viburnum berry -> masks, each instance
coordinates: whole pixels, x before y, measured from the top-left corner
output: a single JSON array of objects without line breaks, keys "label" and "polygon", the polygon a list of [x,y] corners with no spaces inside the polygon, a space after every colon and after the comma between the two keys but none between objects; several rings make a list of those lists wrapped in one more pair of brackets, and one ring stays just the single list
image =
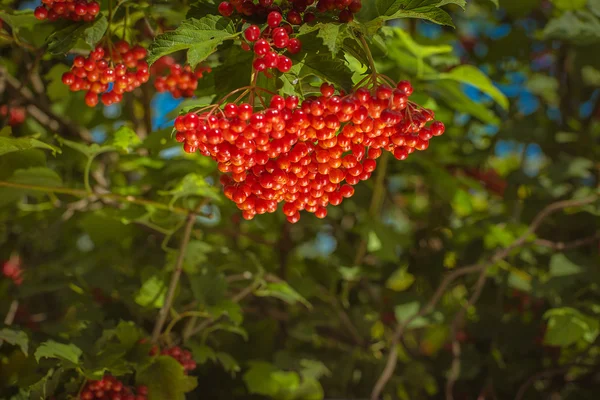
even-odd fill
[{"label": "viburnum berry", "polygon": [[[376,160],[386,151],[390,152],[398,159],[404,160],[416,150],[425,150],[434,136],[445,133],[443,124],[433,120],[433,112],[408,101],[410,91],[405,83],[399,84],[394,88],[384,85],[358,89],[352,93],[336,95],[333,85],[326,83],[321,86],[321,96],[308,97],[300,104],[297,97],[273,95],[267,108],[255,108],[249,104],[226,103],[221,112],[214,109],[208,112],[186,114],[175,119],[176,140],[184,144],[184,151],[198,152],[215,160],[218,168],[223,174],[220,179],[225,196],[232,200],[242,212],[243,218],[249,220],[260,214],[276,212],[279,203],[283,203],[283,212],[289,222],[298,222],[301,210],[313,213],[319,218],[326,218],[328,205],[337,206],[354,194],[353,185],[370,178],[377,165]],[[276,55],[279,69],[281,62],[286,63],[284,70],[291,66],[291,60],[286,60],[272,51],[256,59],[262,64],[270,64]]]},{"label": "viburnum berry", "polygon": [[[98,47],[90,53],[88,57],[79,56],[75,57],[71,70],[62,75],[63,83],[69,86],[71,91],[87,91],[85,101],[88,106],[92,107],[98,104],[98,96],[106,106],[121,102],[124,92],[130,92],[149,80],[150,74],[148,65],[145,60],[147,53],[142,46],[131,46],[126,42],[120,41],[115,43],[112,51],[102,47]],[[111,83],[113,88],[108,90]]]},{"label": "viburnum berry", "polygon": [[250,42],[254,42],[258,40],[260,37],[261,32],[260,28],[256,25],[251,25],[244,31],[244,35],[246,39]]},{"label": "viburnum berry", "polygon": [[278,27],[281,23],[283,18],[281,14],[280,13],[276,11],[272,11],[272,12],[268,14],[267,20],[267,24],[272,28]]},{"label": "viburnum berry", "polygon": [[[165,56],[156,61],[151,68],[152,75],[160,75],[155,78],[154,86],[158,92],[170,92],[176,98],[188,98],[193,96],[198,84],[198,80],[202,78],[205,72],[211,72],[211,68],[202,66],[198,66],[193,72],[190,66],[182,66],[176,63],[172,57]],[[168,73],[165,75],[165,70]]]},{"label": "viburnum berry", "polygon": [[117,400],[147,400],[148,390],[147,386],[141,385],[135,387],[126,385],[121,381],[110,375],[105,375],[102,380],[94,381],[87,381],[77,399],[86,400],[104,399]]},{"label": "viburnum berry", "polygon": [[14,255],[10,259],[3,263],[2,270],[2,274],[13,281],[16,286],[23,284],[23,279],[22,275],[23,271],[21,265],[21,257]]},{"label": "viburnum berry", "polygon": [[233,14],[234,10],[234,6],[228,1],[224,1],[219,4],[218,9],[219,13],[225,17],[229,17]]},{"label": "viburnum berry", "polygon": [[5,118],[7,117],[7,124],[14,127],[20,125],[25,121],[26,115],[26,108],[19,106],[12,106],[2,105],[0,108],[0,117]]},{"label": "viburnum berry", "polygon": [[39,20],[46,20],[55,21],[59,19],[63,19],[75,21],[83,21],[88,22],[93,21],[100,11],[100,6],[97,1],[79,0],[44,0],[41,6],[36,7],[34,11],[34,16]]}]

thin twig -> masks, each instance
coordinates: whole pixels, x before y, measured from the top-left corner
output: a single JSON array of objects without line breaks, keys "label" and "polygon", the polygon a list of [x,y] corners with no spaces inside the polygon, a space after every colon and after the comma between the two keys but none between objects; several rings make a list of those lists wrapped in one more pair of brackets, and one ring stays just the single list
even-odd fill
[{"label": "thin twig", "polygon": [[564,251],[593,244],[598,240],[600,240],[600,231],[595,234],[595,235],[585,238],[578,239],[570,242],[554,242],[544,239],[537,239],[534,243],[539,246],[546,247],[550,248],[557,251]]},{"label": "thin twig", "polygon": [[451,330],[453,359],[448,377],[446,387],[446,400],[453,400],[453,391],[454,385],[460,376],[461,366],[460,362],[461,350],[460,342],[456,339],[457,332],[464,320],[467,310],[476,303],[481,295],[487,279],[487,269],[482,269],[475,286],[475,290],[471,297],[465,306],[460,309],[453,321]]},{"label": "thin twig", "polygon": [[[4,320],[4,325],[7,326],[11,326],[14,321],[14,319],[18,310],[19,304],[18,300],[13,300],[10,305],[7,313]],[[0,348],[3,344],[5,342],[1,339],[0,338]]]},{"label": "thin twig", "polygon": [[560,210],[571,207],[579,207],[591,204],[598,200],[598,196],[594,196],[578,200],[568,200],[556,202],[549,205],[536,215],[526,232],[517,239],[509,246],[497,252],[487,261],[483,263],[461,268],[452,272],[443,279],[429,302],[410,318],[398,324],[394,332],[391,343],[389,354],[383,371],[376,383],[372,391],[371,400],[378,400],[384,388],[393,375],[397,364],[397,358],[396,354],[400,340],[407,326],[415,319],[423,316],[431,311],[442,297],[447,287],[456,279],[460,276],[475,272],[487,271],[487,268],[506,258],[514,249],[519,247],[526,243],[537,230],[543,221],[550,215]]},{"label": "thin twig", "polygon": [[188,216],[183,236],[175,266],[175,269],[172,275],[170,283],[163,306],[160,310],[153,330],[152,339],[152,343],[156,343],[159,338],[174,300],[175,294],[183,268],[183,263],[185,258],[185,254],[190,240],[193,227],[196,221],[196,214],[192,212]]}]

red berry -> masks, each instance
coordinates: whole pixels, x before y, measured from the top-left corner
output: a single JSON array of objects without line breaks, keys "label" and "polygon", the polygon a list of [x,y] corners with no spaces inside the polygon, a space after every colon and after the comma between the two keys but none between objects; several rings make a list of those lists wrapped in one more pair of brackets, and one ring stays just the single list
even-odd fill
[{"label": "red berry", "polygon": [[280,56],[278,60],[278,62],[277,67],[279,71],[284,73],[290,71],[293,65],[292,61],[287,57],[285,56]]},{"label": "red berry", "polygon": [[254,50],[255,54],[260,55],[264,55],[268,52],[269,52],[271,48],[267,41],[263,39],[259,39],[254,45]]},{"label": "red berry", "polygon": [[48,18],[48,11],[44,6],[40,6],[35,8],[34,13],[35,18],[39,20],[44,20]]},{"label": "red berry", "polygon": [[282,16],[279,12],[275,11],[273,11],[268,15],[267,20],[267,24],[272,28],[278,27],[280,24],[282,20]]},{"label": "red berry", "polygon": [[254,42],[258,40],[260,37],[261,32],[260,28],[256,25],[251,25],[245,30],[244,35],[246,39],[250,42]]},{"label": "red berry", "polygon": [[219,13],[224,16],[226,17],[230,17],[233,13],[234,9],[234,7],[231,3],[227,1],[224,1],[219,4],[218,9]]},{"label": "red berry", "polygon": [[288,40],[287,49],[291,54],[296,54],[300,52],[302,47],[301,41],[297,38],[293,38]]}]

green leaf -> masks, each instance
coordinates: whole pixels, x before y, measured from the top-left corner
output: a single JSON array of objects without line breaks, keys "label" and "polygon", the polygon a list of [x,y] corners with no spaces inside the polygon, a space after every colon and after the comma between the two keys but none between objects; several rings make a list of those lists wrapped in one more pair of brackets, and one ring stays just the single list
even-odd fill
[{"label": "green leaf", "polygon": [[202,18],[186,20],[181,23],[178,28],[173,31],[157,36],[149,48],[148,62],[151,64],[161,57],[182,50],[188,50],[188,63],[193,67],[204,60],[215,51],[217,47],[225,41],[236,37],[235,28],[232,21],[229,19],[214,15],[208,15]]},{"label": "green leaf", "polygon": [[222,352],[217,352],[216,356],[219,362],[223,367],[225,371],[230,373],[230,374],[234,375],[241,370],[240,366],[234,358],[230,354]]},{"label": "green leaf", "polygon": [[200,344],[192,342],[188,345],[192,352],[194,360],[199,364],[205,364],[208,360],[215,361],[217,356],[214,350],[210,347],[204,344]]},{"label": "green leaf", "polygon": [[40,22],[35,18],[32,10],[16,11],[12,13],[9,13],[3,10],[0,10],[0,20],[1,20],[8,25],[13,29],[18,30],[24,27],[30,27]]},{"label": "green leaf", "polygon": [[60,360],[67,364],[63,366],[75,366],[79,365],[79,359],[82,354],[82,350],[73,344],[63,344],[50,340],[41,344],[36,350],[34,354],[35,359],[39,364],[40,358],[52,358]]},{"label": "green leaf", "polygon": [[544,318],[548,320],[544,341],[546,345],[565,347],[575,343],[580,340],[584,340],[592,344],[598,335],[600,327],[600,322],[596,319],[585,315],[575,309],[568,307],[550,309],[544,314]]},{"label": "green leaf", "polygon": [[441,0],[437,5],[437,7],[439,7],[452,4],[457,5],[463,9],[464,10],[466,6],[466,0]]},{"label": "green leaf", "polygon": [[19,346],[22,352],[26,355],[28,355],[28,343],[29,343],[27,334],[25,332],[21,331],[5,328],[0,331],[0,342],[4,341],[12,345]]},{"label": "green leaf", "polygon": [[222,302],[225,296],[227,288],[227,283],[224,275],[213,268],[204,268],[200,274],[194,274],[189,276],[191,288],[195,299],[204,305],[211,306],[216,305]]},{"label": "green leaf", "polygon": [[559,254],[554,254],[551,258],[549,272],[552,277],[561,277],[575,275],[579,274],[583,272],[583,268],[580,266],[574,263],[562,253],[557,253]]},{"label": "green leaf", "polygon": [[243,312],[241,307],[239,304],[225,298],[224,300],[213,306],[208,307],[208,312],[216,319],[222,316],[227,316],[234,324],[239,325],[243,322]]},{"label": "green leaf", "polygon": [[588,6],[592,13],[598,17],[600,17],[600,0],[588,0]]},{"label": "green leaf", "polygon": [[44,400],[49,398],[54,394],[60,383],[64,372],[65,371],[61,368],[57,369],[50,369],[46,375],[40,380],[34,384],[29,387],[30,393],[29,400]]},{"label": "green leaf", "polygon": [[261,297],[274,297],[284,301],[289,304],[295,304],[299,302],[306,306],[308,309],[312,308],[312,305],[303,297],[291,287],[288,283],[284,282],[268,282],[265,286],[260,288],[255,291],[255,295]]},{"label": "green leaf", "polygon": [[110,143],[110,146],[127,153],[129,153],[133,147],[134,148],[140,144],[141,144],[141,141],[134,130],[126,126],[122,126],[115,132],[114,137]]},{"label": "green leaf", "polygon": [[[9,182],[29,186],[58,187],[62,186],[62,181],[59,175],[54,171],[44,167],[33,167],[26,169],[22,169],[16,170],[8,180]],[[26,188],[0,187],[0,206],[6,205],[18,201],[23,197],[28,195],[33,196],[39,196],[44,195],[44,192]]]},{"label": "green leaf", "polygon": [[322,39],[318,37],[317,33],[313,32],[308,34],[297,36],[303,42],[303,51],[298,54],[290,56],[294,61],[291,73],[297,76],[301,79],[308,76],[316,76],[329,83],[346,90],[350,90],[353,86],[352,77],[353,73],[349,68],[347,62],[341,57],[332,58],[330,49],[324,44]]},{"label": "green leaf", "polygon": [[89,158],[93,158],[98,155],[107,152],[115,150],[112,146],[106,145],[101,146],[95,143],[89,145],[84,143],[75,142],[70,140],[65,139],[57,135],[56,138],[61,144],[79,152],[83,154]]},{"label": "green leaf", "polygon": [[408,33],[402,29],[393,27],[384,27],[382,29],[383,33],[390,35],[394,35],[398,36],[408,50],[418,58],[425,58],[433,55],[440,54],[451,53],[453,49],[451,45],[422,45],[414,41]]},{"label": "green leaf", "polygon": [[167,289],[166,282],[158,276],[151,276],[149,279],[145,280],[135,298],[135,302],[140,305],[146,307],[150,306],[156,308],[161,308],[164,303]]},{"label": "green leaf", "polygon": [[506,110],[509,106],[508,98],[497,88],[487,76],[476,67],[469,65],[462,65],[453,69],[447,73],[441,73],[436,76],[430,77],[424,77],[424,79],[447,79],[467,84],[476,88],[488,95],[497,102],[500,106]]},{"label": "green leaf", "polygon": [[190,196],[208,197],[214,200],[220,201],[221,197],[216,188],[208,184],[205,178],[195,173],[190,173],[183,178],[174,188],[168,191],[159,191],[159,195],[172,196],[171,204],[174,204],[178,199]]},{"label": "green leaf", "polygon": [[243,375],[243,379],[250,393],[267,396],[275,396],[279,391],[279,384],[271,378],[272,374],[278,371],[278,368],[271,364],[266,362],[250,362],[250,369]]},{"label": "green leaf", "polygon": [[543,36],[546,39],[557,39],[567,41],[577,45],[590,45],[600,42],[600,20],[590,12],[585,10],[568,11],[556,18],[550,20],[544,29]]},{"label": "green leaf", "polygon": [[63,100],[67,99],[70,94],[69,86],[63,84],[62,79],[62,75],[71,69],[66,64],[56,64],[45,74],[44,78],[49,82],[46,88],[47,93],[49,98],[52,102],[59,102]]},{"label": "green leaf", "polygon": [[[457,4],[463,2],[459,0],[445,2],[441,0],[376,0],[376,12],[378,16],[358,26],[366,35],[371,35],[377,32],[383,26],[386,21],[395,19],[406,18],[414,18],[427,20],[439,24],[455,27],[449,14],[438,7],[445,4],[452,3]],[[360,16],[365,15],[367,12],[358,15]]]},{"label": "green leaf", "polygon": [[414,283],[415,279],[414,275],[408,272],[408,267],[403,267],[396,270],[388,279],[386,283],[386,287],[390,289],[398,292],[406,290]]},{"label": "green leaf", "polygon": [[[203,265],[208,259],[208,253],[213,249],[211,245],[201,241],[194,240],[189,243],[184,256],[183,268],[186,273],[196,273],[201,265]],[[174,252],[169,254],[169,263],[174,266],[178,253]]]},{"label": "green leaf", "polygon": [[22,151],[33,148],[37,148],[48,149],[56,153],[56,152],[61,153],[61,150],[53,146],[52,146],[33,138],[14,138],[10,137],[0,136],[0,156],[11,152]]},{"label": "green leaf", "polygon": [[148,400],[185,400],[185,394],[196,388],[197,384],[197,379],[186,375],[183,366],[176,360],[169,356],[160,356],[155,358],[153,363],[148,366],[141,368],[136,375],[136,384],[148,386]]},{"label": "green leaf", "polygon": [[[394,312],[396,319],[399,323],[406,321],[412,318],[419,312],[420,308],[420,303],[416,301],[414,301],[407,303],[398,305],[394,307]],[[409,323],[408,327],[413,328],[420,328],[429,325],[429,320],[424,317],[417,317]]]},{"label": "green leaf", "polygon": [[323,43],[329,50],[331,54],[331,58],[335,58],[341,49],[344,41],[349,38],[352,38],[347,24],[318,23],[313,25],[302,25],[298,33],[300,35],[304,35],[316,31],[317,33],[317,37],[321,39]]},{"label": "green leaf", "polygon": [[77,43],[81,39],[92,48],[101,40],[108,28],[108,21],[105,15],[101,15],[92,22],[69,24],[63,28],[52,33],[47,40],[48,48],[48,52],[53,55],[64,54],[71,50]]},{"label": "green leaf", "polygon": [[585,7],[587,0],[551,0],[551,1],[557,9],[562,10],[576,10]]}]

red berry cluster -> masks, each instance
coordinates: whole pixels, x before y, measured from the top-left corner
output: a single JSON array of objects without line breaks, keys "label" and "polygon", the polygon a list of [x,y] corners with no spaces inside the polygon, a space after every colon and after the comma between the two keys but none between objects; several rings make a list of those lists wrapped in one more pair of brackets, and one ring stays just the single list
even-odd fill
[{"label": "red berry cluster", "polygon": [[25,120],[26,116],[26,112],[25,108],[17,106],[12,106],[2,105],[0,108],[0,117],[8,117],[8,122],[7,120],[8,125],[12,126],[16,126],[22,124]]},{"label": "red berry cluster", "polygon": [[141,385],[134,389],[133,387],[127,386],[116,378],[107,374],[102,380],[96,381],[89,381],[88,380],[78,399],[85,400],[147,400],[148,388]]},{"label": "red berry cluster", "polygon": [[280,6],[274,5],[274,0],[230,0],[221,2],[218,8],[219,12],[226,17],[230,17],[235,12],[247,17],[252,17],[254,16],[259,18],[267,16],[270,12],[275,11],[281,12],[285,9],[287,22],[293,25],[299,25],[303,22],[308,24],[316,19],[316,14],[323,13],[338,13],[339,22],[348,22],[353,20],[353,15],[361,10],[362,6],[361,0],[293,0],[283,1]]},{"label": "red berry cluster", "polygon": [[88,57],[79,56],[75,57],[71,70],[63,74],[62,82],[70,87],[71,91],[87,91],[85,101],[88,106],[93,107],[97,105],[100,97],[103,104],[107,106],[122,101],[123,93],[132,91],[150,79],[149,68],[146,60],[147,50],[140,46],[131,47],[126,41],[119,41],[110,48],[98,47],[90,53]]},{"label": "red berry cluster", "polygon": [[[269,14],[267,19],[268,27],[261,32],[260,26],[254,25],[249,26],[244,32],[244,36],[247,41],[254,44],[253,49],[256,57],[253,63],[253,67],[257,72],[262,72],[268,69],[276,68],[283,73],[290,71],[293,64],[290,58],[280,54],[272,49],[285,49],[292,54],[296,54],[300,52],[302,46],[300,40],[296,38],[290,38],[289,35],[293,32],[291,26],[287,25],[280,27],[282,20],[281,13],[274,11]],[[246,43],[247,49],[250,48]]]},{"label": "red berry cluster", "polygon": [[171,357],[178,361],[183,367],[186,374],[196,369],[197,365],[195,361],[193,360],[191,352],[183,349],[178,346],[174,346],[169,348],[163,349],[161,352],[162,355],[166,355]]},{"label": "red berry cluster", "polygon": [[34,10],[34,16],[39,20],[46,20],[55,21],[59,19],[63,19],[75,21],[84,21],[88,22],[93,21],[100,11],[100,6],[98,2],[94,1],[89,2],[86,0],[42,0],[42,5],[38,7]]},{"label": "red berry cluster", "polygon": [[168,71],[165,76],[157,76],[154,83],[155,88],[159,92],[170,92],[175,98],[186,97],[193,97],[198,84],[198,80],[203,77],[204,72],[211,72],[211,67],[198,66],[193,72],[190,66],[182,66],[176,63],[172,57],[166,56],[161,58],[151,66],[151,74],[159,74]]},{"label": "red berry cluster", "polygon": [[23,279],[22,275],[23,271],[21,267],[21,260],[19,256],[13,256],[3,264],[2,271],[3,275],[13,281],[15,285],[20,285],[23,283]]},{"label": "red berry cluster", "polygon": [[273,96],[269,108],[257,111],[249,104],[227,104],[217,116],[210,112],[201,114],[189,113],[175,119],[176,140],[184,144],[184,150],[189,153],[199,152],[217,161],[219,170],[226,174],[221,177],[225,195],[237,204],[245,219],[252,219],[255,215],[276,212],[279,202],[284,202],[283,211],[290,222],[295,223],[300,219],[299,211],[304,210],[324,219],[329,204],[336,206],[354,194],[354,186],[360,181],[369,179],[383,150],[391,151],[397,159],[403,160],[416,150],[426,150],[431,138],[444,133],[444,125],[437,121],[426,127],[427,123],[433,120],[433,113],[407,101],[413,90],[409,82],[403,81],[392,87],[383,84],[371,90],[361,88],[349,95],[335,95],[335,89],[329,84],[322,84],[321,96],[308,98],[299,106],[297,97]]},{"label": "red berry cluster", "polygon": [[[159,354],[169,356],[173,358],[179,362],[183,367],[186,374],[193,370],[197,368],[197,363],[193,360],[191,352],[183,349],[179,346],[175,346],[161,350],[158,345],[153,345],[148,355],[154,356]],[[143,344],[144,343],[148,343],[148,339],[142,338],[139,342]]]}]

